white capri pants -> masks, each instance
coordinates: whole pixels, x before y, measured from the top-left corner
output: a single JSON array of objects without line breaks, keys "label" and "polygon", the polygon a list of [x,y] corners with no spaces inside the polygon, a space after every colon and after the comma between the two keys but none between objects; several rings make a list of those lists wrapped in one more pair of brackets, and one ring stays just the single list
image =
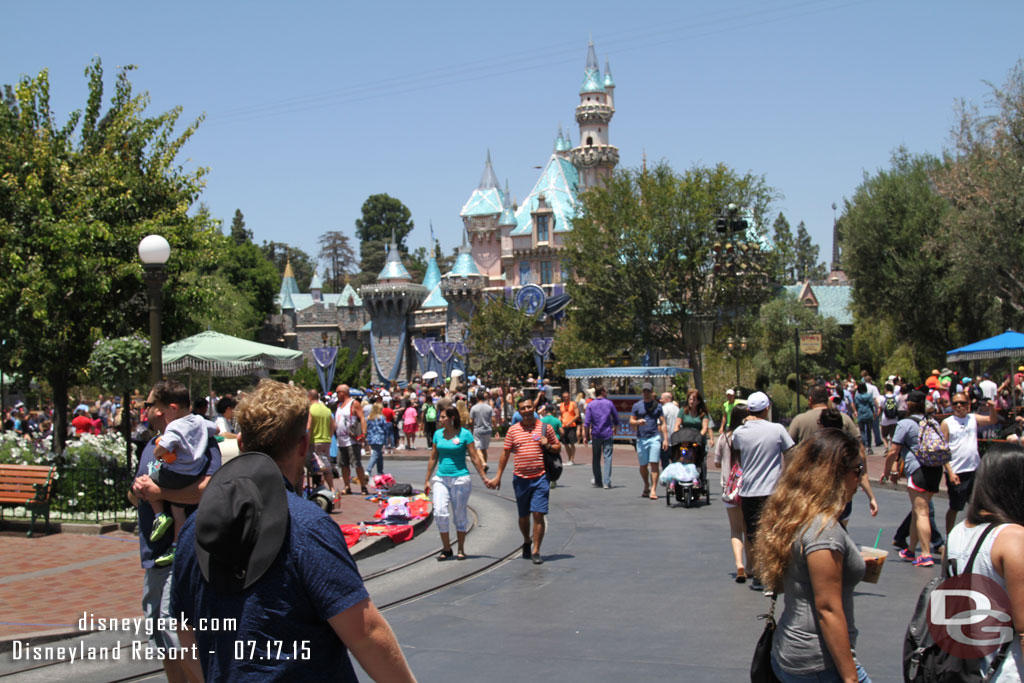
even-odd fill
[{"label": "white capri pants", "polygon": [[435,475],[432,479],[432,501],[437,528],[440,533],[445,534],[449,532],[449,519],[454,518],[456,531],[461,532],[468,531],[468,502],[472,487],[471,476],[465,475],[456,477]]}]

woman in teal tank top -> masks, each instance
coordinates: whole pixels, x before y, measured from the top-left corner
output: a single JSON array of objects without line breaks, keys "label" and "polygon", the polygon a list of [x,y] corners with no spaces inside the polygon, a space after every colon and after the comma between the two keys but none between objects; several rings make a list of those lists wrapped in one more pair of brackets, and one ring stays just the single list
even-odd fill
[{"label": "woman in teal tank top", "polygon": [[454,519],[458,546],[457,559],[462,561],[466,557],[464,547],[465,537],[468,530],[468,501],[472,486],[470,473],[466,462],[467,454],[482,480],[486,481],[483,460],[475,446],[473,435],[469,430],[462,427],[459,412],[454,406],[438,412],[438,430],[434,433],[432,447],[425,480],[424,490],[431,495],[435,520],[443,545],[443,549],[437,559],[443,561],[453,556],[449,532],[450,521]]}]

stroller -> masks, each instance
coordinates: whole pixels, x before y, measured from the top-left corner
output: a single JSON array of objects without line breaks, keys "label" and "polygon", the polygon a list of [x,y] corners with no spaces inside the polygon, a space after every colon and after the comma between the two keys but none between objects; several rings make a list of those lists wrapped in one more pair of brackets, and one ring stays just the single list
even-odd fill
[{"label": "stroller", "polygon": [[[665,470],[660,478],[666,489],[666,504],[671,507],[673,498],[687,508],[699,502],[700,497],[704,495],[706,503],[710,505],[710,490],[708,484],[706,458],[706,449],[701,444],[701,434],[692,428],[683,428],[671,434],[669,451],[671,463]],[[683,448],[688,451],[693,465],[692,469],[683,465],[692,476],[681,479],[675,478],[674,474],[683,472],[678,463]]]}]

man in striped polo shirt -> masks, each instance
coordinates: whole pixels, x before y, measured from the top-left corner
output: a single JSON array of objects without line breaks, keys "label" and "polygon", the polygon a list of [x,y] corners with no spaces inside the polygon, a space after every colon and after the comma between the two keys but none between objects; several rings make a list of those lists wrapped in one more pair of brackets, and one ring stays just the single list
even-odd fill
[{"label": "man in striped polo shirt", "polygon": [[[501,478],[510,456],[514,453],[513,485],[517,504],[520,530],[524,540],[522,553],[523,559],[532,559],[534,564],[542,564],[540,549],[545,527],[544,517],[548,512],[549,486],[544,466],[542,446],[548,446],[556,450],[561,448],[553,427],[536,419],[533,401],[524,397],[517,404],[522,420],[511,427],[505,437],[504,446],[496,475],[485,483],[490,488],[500,488]],[[531,515],[533,538],[531,542]]]}]

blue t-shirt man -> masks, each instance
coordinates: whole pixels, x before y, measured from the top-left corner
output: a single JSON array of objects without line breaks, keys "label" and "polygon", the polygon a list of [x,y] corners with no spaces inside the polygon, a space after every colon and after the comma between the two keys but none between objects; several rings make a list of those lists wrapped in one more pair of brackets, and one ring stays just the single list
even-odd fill
[{"label": "blue t-shirt man", "polygon": [[647,402],[640,400],[633,404],[631,412],[633,418],[645,420],[643,424],[637,426],[637,436],[641,439],[645,439],[659,435],[659,418],[663,418],[664,414],[660,403],[652,397],[651,401]]},{"label": "blue t-shirt man", "polygon": [[304,680],[358,681],[347,650],[328,620],[369,597],[337,523],[311,501],[300,498],[286,480],[289,528],[280,552],[267,572],[250,588],[234,593],[215,590],[204,580],[195,553],[195,516],[189,518],[181,532],[174,568],[171,602],[172,614],[183,614],[195,629],[199,618],[237,619],[237,630],[193,631],[206,680],[225,681]]}]

